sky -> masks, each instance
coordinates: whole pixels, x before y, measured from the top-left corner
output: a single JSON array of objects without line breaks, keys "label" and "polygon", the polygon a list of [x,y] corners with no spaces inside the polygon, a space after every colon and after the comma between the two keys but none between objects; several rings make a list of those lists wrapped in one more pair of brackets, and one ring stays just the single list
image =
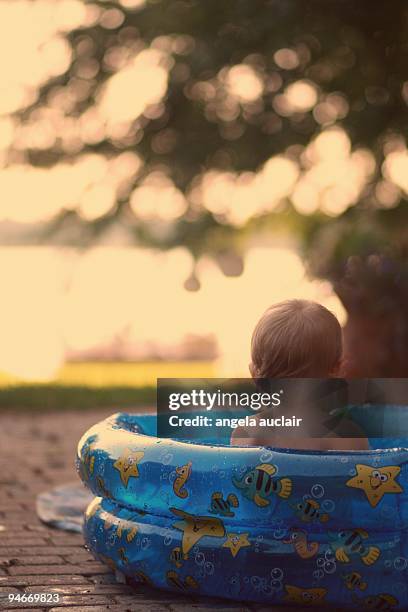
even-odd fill
[{"label": "sky", "polygon": [[315,299],[329,307],[344,321],[344,313],[328,282],[307,280],[301,258],[289,247],[253,248],[248,255],[244,272],[240,277],[226,278],[212,261],[202,261],[200,273],[202,284],[200,291],[188,293],[182,286],[191,265],[190,255],[181,248],[162,254],[132,248],[98,247],[82,254],[48,247],[2,247],[0,251],[0,262],[2,293],[2,316],[0,320],[0,370],[25,379],[46,380],[54,377],[70,352],[79,352],[106,345],[126,328],[129,339],[139,345],[143,358],[143,349],[154,343],[168,348],[181,342],[185,334],[215,335],[219,349],[217,374],[221,376],[248,375],[250,334],[262,312],[273,303],[294,297]]}]

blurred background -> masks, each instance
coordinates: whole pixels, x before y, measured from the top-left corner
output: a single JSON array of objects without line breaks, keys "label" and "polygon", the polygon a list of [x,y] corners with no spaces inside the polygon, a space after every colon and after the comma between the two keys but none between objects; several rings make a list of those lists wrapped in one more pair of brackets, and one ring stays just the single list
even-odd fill
[{"label": "blurred background", "polygon": [[405,377],[408,371],[408,153],[406,139],[408,123],[408,8],[403,0],[395,0],[389,12],[381,2],[357,3],[346,0],[93,0],[3,0],[0,4],[0,250],[1,297],[0,338],[0,406],[73,407],[150,403],[156,377],[247,376],[250,334],[261,313],[274,302],[293,297],[315,299],[334,311],[345,328],[348,376]]}]

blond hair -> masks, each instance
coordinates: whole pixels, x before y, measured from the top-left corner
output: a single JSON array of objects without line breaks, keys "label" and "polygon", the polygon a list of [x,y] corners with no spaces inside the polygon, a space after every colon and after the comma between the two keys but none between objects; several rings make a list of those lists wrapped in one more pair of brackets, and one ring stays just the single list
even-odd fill
[{"label": "blond hair", "polygon": [[263,315],[256,326],[252,336],[251,349],[252,362],[251,367],[252,375],[257,378],[283,378],[290,377],[325,378],[337,368],[340,362],[342,353],[342,331],[339,323],[334,314],[320,304],[311,301],[294,299],[279,303],[269,308]]}]

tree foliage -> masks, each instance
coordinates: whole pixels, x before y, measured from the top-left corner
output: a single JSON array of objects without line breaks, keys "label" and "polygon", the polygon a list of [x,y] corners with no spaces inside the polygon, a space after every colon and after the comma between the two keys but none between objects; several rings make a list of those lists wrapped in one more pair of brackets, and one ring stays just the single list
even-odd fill
[{"label": "tree foliage", "polygon": [[[239,273],[241,267],[234,256],[255,232],[271,233],[286,224],[302,238],[313,272],[337,280],[342,277],[349,256],[369,257],[379,253],[390,260],[406,261],[406,203],[400,191],[387,211],[378,198],[378,184],[383,180],[382,167],[387,152],[405,142],[407,127],[408,8],[404,0],[396,0],[388,6],[378,0],[365,2],[339,0],[151,0],[138,10],[126,8],[126,2],[92,2],[102,13],[92,25],[72,31],[68,37],[74,55],[69,71],[45,84],[40,91],[38,100],[21,114],[23,121],[33,121],[42,109],[60,99],[66,102],[65,116],[78,119],[97,105],[106,84],[121,67],[119,58],[151,47],[166,51],[169,83],[163,100],[149,106],[121,131],[107,132],[95,142],[82,141],[69,151],[58,138],[48,150],[29,149],[30,163],[44,166],[94,151],[110,157],[126,151],[137,151],[143,160],[143,169],[120,195],[111,212],[91,222],[84,221],[75,211],[63,211],[47,229],[49,238],[86,245],[118,222],[131,230],[135,243],[163,248],[185,244],[197,258],[203,253],[216,255],[227,273]],[[294,208],[289,194],[275,210],[254,215],[242,224],[232,224],[223,216],[196,205],[191,195],[198,178],[211,169],[236,173],[255,172],[272,156],[282,154],[302,165],[302,151],[322,131],[336,125],[347,131],[353,149],[358,147],[372,151],[376,168],[357,201],[337,217],[318,210],[306,216]],[[188,200],[188,209],[181,217],[167,222],[147,221],[128,205],[131,191],[154,171],[164,171]],[[233,97],[226,84],[230,67],[248,65],[262,84],[258,97]],[[289,86],[300,81],[312,84],[318,99],[309,109],[286,107],[282,96]],[[328,104],[329,96],[336,96],[337,106]]]}]

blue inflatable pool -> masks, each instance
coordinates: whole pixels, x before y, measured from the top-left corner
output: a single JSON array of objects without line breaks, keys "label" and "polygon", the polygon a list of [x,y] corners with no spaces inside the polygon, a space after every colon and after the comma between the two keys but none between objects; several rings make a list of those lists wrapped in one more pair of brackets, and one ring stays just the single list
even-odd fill
[{"label": "blue inflatable pool", "polygon": [[[408,609],[408,444],[401,440],[381,441],[384,448],[363,452],[337,452],[293,451],[259,447],[243,448],[190,443],[155,438],[155,417],[117,414],[91,428],[79,442],[77,462],[81,478],[96,496],[86,512],[84,533],[87,546],[103,562],[126,575],[129,580],[175,591],[281,605],[285,603],[304,607],[323,605],[385,612]],[[377,448],[380,441],[370,440]]]}]

